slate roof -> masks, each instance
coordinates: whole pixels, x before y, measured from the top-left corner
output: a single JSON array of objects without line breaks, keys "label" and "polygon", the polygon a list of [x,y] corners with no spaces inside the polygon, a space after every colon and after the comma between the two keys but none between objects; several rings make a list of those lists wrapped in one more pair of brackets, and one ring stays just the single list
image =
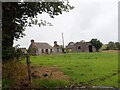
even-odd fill
[{"label": "slate roof", "polygon": [[70,42],[66,47],[67,48],[74,48],[77,44],[77,46],[81,46],[92,45],[90,42],[77,42],[73,44],[75,45],[71,45],[69,44],[74,42]]},{"label": "slate roof", "polygon": [[53,49],[53,47],[47,43],[44,43],[34,42],[34,44],[37,48],[44,49]]},{"label": "slate roof", "polygon": [[77,42],[73,45],[78,45],[76,44],[81,45],[91,45],[91,43],[89,42]]}]

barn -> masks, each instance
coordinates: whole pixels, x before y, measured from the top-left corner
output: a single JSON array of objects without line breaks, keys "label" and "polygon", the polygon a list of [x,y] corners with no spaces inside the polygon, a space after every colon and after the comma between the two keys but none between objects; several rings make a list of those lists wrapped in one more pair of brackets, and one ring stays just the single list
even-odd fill
[{"label": "barn", "polygon": [[94,46],[89,42],[86,42],[83,41],[79,42],[75,42],[77,43],[71,42],[66,46],[66,48],[68,51],[69,52],[95,52],[96,50]]}]

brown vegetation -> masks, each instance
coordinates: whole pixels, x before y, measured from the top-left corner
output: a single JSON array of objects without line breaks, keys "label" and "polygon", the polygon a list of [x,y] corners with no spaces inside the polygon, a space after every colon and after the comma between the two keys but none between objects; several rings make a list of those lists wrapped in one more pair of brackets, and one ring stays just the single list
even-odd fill
[{"label": "brown vegetation", "polygon": [[56,68],[57,67],[38,67],[32,66],[32,77],[41,79],[45,79],[56,80],[67,80],[70,78],[68,76],[64,75],[64,73]]},{"label": "brown vegetation", "polygon": [[10,60],[12,61],[3,62],[2,67],[2,79],[3,81],[7,79],[8,80],[11,82],[10,86],[11,88],[16,87],[18,87],[20,83],[20,81],[26,78],[27,78],[27,71],[26,66],[18,61],[14,60]]}]

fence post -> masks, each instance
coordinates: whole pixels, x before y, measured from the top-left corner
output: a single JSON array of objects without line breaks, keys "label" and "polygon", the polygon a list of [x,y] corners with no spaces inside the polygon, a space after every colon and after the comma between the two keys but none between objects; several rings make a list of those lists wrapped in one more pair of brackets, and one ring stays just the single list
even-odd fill
[{"label": "fence post", "polygon": [[31,70],[30,61],[30,57],[28,52],[26,55],[26,57],[27,69],[28,73],[28,77],[30,85],[31,86],[32,81],[31,74]]}]

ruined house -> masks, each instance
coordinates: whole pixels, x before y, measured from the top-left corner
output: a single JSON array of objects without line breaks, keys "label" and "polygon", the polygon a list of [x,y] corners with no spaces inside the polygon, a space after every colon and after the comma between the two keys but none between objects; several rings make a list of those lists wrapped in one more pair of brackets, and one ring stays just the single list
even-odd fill
[{"label": "ruined house", "polygon": [[62,52],[61,51],[60,47],[55,40],[54,45],[53,47],[47,43],[38,42],[34,42],[34,40],[31,40],[31,43],[28,49],[28,52],[32,55],[38,55],[47,54],[58,53]]},{"label": "ruined house", "polygon": [[75,42],[77,43],[71,42],[66,46],[66,48],[68,51],[69,52],[95,52],[96,50],[94,46],[89,42],[86,42],[83,41],[79,42]]},{"label": "ruined house", "polygon": [[35,55],[48,54],[53,52],[53,47],[48,44],[49,43],[44,43],[34,42],[34,40],[31,40],[31,43],[28,49],[28,51],[31,55]]},{"label": "ruined house", "polygon": [[57,41],[54,41],[54,47],[53,45],[54,50],[53,48],[54,53],[61,53],[62,51],[62,47],[57,44]]}]

